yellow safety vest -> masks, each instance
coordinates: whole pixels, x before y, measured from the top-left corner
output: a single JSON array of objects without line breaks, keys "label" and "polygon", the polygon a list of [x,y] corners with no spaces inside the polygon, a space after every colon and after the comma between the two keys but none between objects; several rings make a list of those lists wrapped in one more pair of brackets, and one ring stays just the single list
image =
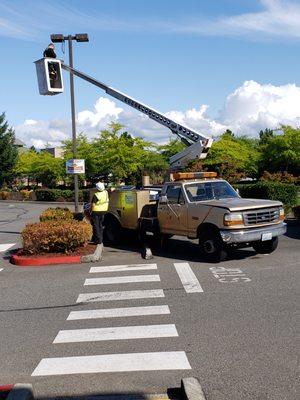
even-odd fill
[{"label": "yellow safety vest", "polygon": [[108,194],[106,190],[103,191],[94,193],[98,201],[96,203],[92,203],[92,211],[97,212],[104,212],[108,210],[109,203],[109,199]]}]

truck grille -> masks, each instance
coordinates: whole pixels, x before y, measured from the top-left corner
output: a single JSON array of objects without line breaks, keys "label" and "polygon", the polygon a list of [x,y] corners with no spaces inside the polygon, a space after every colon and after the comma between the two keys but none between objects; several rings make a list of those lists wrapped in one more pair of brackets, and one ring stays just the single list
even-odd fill
[{"label": "truck grille", "polygon": [[268,224],[267,223],[277,222],[279,219],[279,209],[277,208],[272,208],[268,209],[264,209],[247,212],[244,213],[244,221],[245,225]]}]

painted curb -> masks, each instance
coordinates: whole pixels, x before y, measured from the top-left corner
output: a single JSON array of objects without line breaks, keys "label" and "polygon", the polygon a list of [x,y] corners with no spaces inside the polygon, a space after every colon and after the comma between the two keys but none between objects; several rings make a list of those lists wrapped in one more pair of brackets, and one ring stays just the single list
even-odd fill
[{"label": "painted curb", "polygon": [[185,400],[206,400],[206,398],[203,392],[202,388],[198,379],[193,377],[189,377],[181,380],[181,390],[182,398]]},{"label": "painted curb", "polygon": [[6,399],[7,400],[34,400],[34,397],[33,388],[31,384],[21,383],[16,383],[10,391]]}]

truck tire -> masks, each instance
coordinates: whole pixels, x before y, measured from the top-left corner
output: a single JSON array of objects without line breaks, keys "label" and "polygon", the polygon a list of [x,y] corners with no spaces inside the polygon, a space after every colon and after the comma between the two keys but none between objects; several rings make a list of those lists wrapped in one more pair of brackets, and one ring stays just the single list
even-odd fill
[{"label": "truck tire", "polygon": [[223,261],[227,258],[227,251],[225,246],[220,236],[219,232],[216,230],[208,230],[208,229],[200,233],[199,238],[199,244],[201,252],[205,259],[210,262],[217,263]]},{"label": "truck tire", "polygon": [[253,243],[252,247],[253,247],[256,252],[260,254],[269,254],[276,250],[276,249],[278,245],[278,237],[275,237],[270,240],[266,241],[261,241]]},{"label": "truck tire", "polygon": [[119,243],[121,238],[122,228],[120,224],[115,217],[107,217],[105,219],[104,226],[105,224],[104,233],[104,237],[105,241],[111,244],[115,245]]}]

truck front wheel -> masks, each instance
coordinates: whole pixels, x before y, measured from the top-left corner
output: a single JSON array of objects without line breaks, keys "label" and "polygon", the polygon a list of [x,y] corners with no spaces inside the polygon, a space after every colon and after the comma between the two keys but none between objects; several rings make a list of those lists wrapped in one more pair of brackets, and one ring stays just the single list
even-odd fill
[{"label": "truck front wheel", "polygon": [[269,254],[276,250],[276,249],[278,245],[278,237],[275,237],[270,240],[266,241],[261,241],[253,243],[252,246],[257,253],[262,254]]},{"label": "truck front wheel", "polygon": [[201,252],[207,261],[211,262],[215,262],[215,263],[223,261],[227,258],[227,253],[226,248],[218,232],[212,229],[213,230],[206,230],[200,233],[199,238],[199,244]]}]

